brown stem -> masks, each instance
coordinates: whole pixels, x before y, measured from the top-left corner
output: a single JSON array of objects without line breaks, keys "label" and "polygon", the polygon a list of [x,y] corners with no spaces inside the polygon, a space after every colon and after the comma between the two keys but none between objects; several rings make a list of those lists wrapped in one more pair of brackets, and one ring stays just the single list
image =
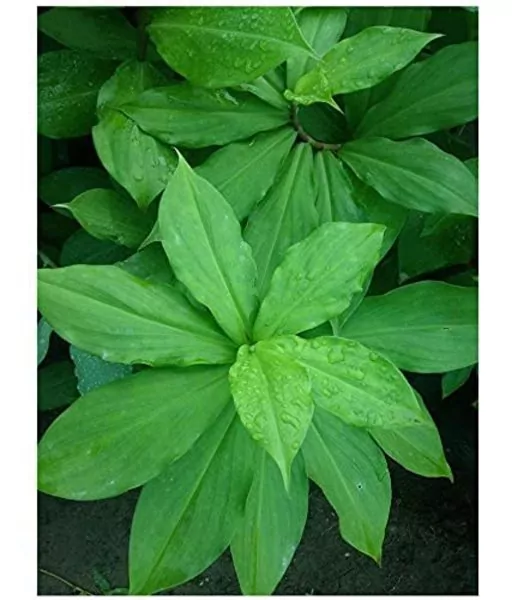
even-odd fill
[{"label": "brown stem", "polygon": [[51,577],[64,584],[83,595],[92,595],[92,593],[70,582],[56,574],[46,570],[47,569],[39,568],[39,571],[44,574]]},{"label": "brown stem", "polygon": [[321,150],[330,150],[335,151],[339,150],[342,146],[342,144],[335,144],[322,142],[317,140],[312,137],[305,131],[300,122],[298,116],[298,107],[295,103],[292,108],[292,118],[293,124],[298,133],[300,138],[311,145],[315,148]]}]

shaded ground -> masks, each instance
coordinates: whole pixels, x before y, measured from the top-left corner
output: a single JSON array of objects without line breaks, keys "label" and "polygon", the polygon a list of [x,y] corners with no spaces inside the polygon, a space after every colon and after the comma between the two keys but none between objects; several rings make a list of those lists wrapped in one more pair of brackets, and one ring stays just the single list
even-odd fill
[{"label": "shaded ground", "polygon": [[[418,378],[414,383],[424,395],[440,430],[455,478],[453,486],[446,480],[428,480],[409,473],[394,464],[390,464],[394,495],[381,568],[340,540],[335,514],[318,489],[312,484],[308,522],[302,542],[288,571],[275,593],[300,595],[391,594],[403,595],[416,594],[477,595],[477,464],[477,411],[470,406],[476,396],[474,378],[455,395],[444,401],[439,401],[439,378]],[[93,502],[69,502],[40,494],[39,503],[39,567],[49,570],[88,590],[94,591],[93,570],[98,568],[114,586],[125,587],[127,583],[127,556],[130,524],[138,492],[134,491],[116,499]],[[209,569],[194,580],[174,590],[166,595],[235,595],[240,593],[229,554],[227,552]],[[39,579],[39,595],[70,594],[70,588],[41,573]],[[49,423],[41,423],[42,430]]]}]

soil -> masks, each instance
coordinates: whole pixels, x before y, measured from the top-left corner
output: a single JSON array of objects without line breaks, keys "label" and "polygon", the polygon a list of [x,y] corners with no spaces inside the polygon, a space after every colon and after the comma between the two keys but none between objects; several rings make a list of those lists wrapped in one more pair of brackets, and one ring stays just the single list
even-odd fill
[{"label": "soil", "polygon": [[[453,396],[445,400],[440,399],[440,378],[415,376],[411,380],[424,397],[439,428],[455,478],[454,485],[445,480],[421,478],[390,462],[394,495],[381,568],[340,540],[336,516],[318,488],[311,486],[309,516],[302,542],[284,578],[276,591],[280,595],[477,595],[477,409],[472,406],[477,394],[475,376]],[[54,573],[93,593],[96,589],[93,574],[96,568],[115,587],[127,587],[127,559],[130,524],[138,493],[134,491],[114,499],[92,502],[71,502],[39,494],[39,567]],[[200,576],[164,595],[240,595],[230,556],[228,551]],[[39,595],[68,595],[72,592],[69,587],[44,574],[39,573]],[[56,414],[41,417],[41,434]]]}]

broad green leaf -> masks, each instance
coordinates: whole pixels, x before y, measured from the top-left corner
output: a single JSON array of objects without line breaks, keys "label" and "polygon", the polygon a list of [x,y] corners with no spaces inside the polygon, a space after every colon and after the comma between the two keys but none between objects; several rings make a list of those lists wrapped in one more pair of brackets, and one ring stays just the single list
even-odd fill
[{"label": "broad green leaf", "polygon": [[477,311],[478,293],[476,288],[454,286],[442,282],[426,281],[402,287],[382,296],[367,297],[340,332],[344,337],[356,340],[385,355],[400,368],[408,371],[424,373],[440,373],[469,366],[478,361],[478,342]]},{"label": "broad green leaf", "polygon": [[[327,53],[342,36],[347,20],[347,10],[340,7],[307,7],[299,13],[296,17],[299,26],[305,39],[320,57]],[[293,89],[299,78],[316,65],[316,60],[303,54],[289,59],[286,64],[287,72],[286,82],[288,88]]]},{"label": "broad green leaf", "polygon": [[117,263],[117,266],[124,269],[136,277],[152,282],[172,285],[176,281],[166,255],[161,244],[153,244],[140,250],[122,262]]},{"label": "broad green leaf", "polygon": [[37,364],[40,365],[45,358],[49,349],[50,339],[53,329],[45,319],[41,318],[38,323],[37,334],[37,355],[38,360]]},{"label": "broad green leaf", "polygon": [[435,145],[422,139],[397,142],[382,138],[363,138],[346,144],[340,152],[340,157],[346,162],[359,178],[379,192],[385,199],[409,208],[427,212],[457,213],[477,216],[477,184],[476,179],[469,169],[455,157],[442,151]]},{"label": "broad green leaf", "polygon": [[422,7],[400,7],[366,6],[364,7],[356,7],[349,10],[347,25],[344,33],[344,37],[350,37],[371,26],[380,25],[384,25],[396,27],[404,27],[415,30],[424,31],[426,28],[432,12],[430,8]]},{"label": "broad green leaf", "polygon": [[392,428],[407,424],[423,422],[425,418],[416,398],[413,390],[396,366],[383,356],[352,340],[338,337],[324,337],[308,340],[293,336],[275,340],[275,345],[281,346],[286,353],[307,370],[311,381],[314,400],[317,404],[340,418],[347,424],[365,428],[374,427]]},{"label": "broad green leaf", "polygon": [[464,163],[477,179],[478,179],[478,169],[479,165],[477,157],[475,158],[471,158],[465,161]]},{"label": "broad green leaf", "polygon": [[105,189],[92,189],[84,192],[73,199],[70,203],[56,205],[70,211],[73,216],[87,232],[99,239],[110,240],[118,244],[130,247],[137,247],[147,236],[152,226],[149,216],[141,212],[133,202],[113,190]]},{"label": "broad green leaf", "polygon": [[340,533],[344,540],[380,564],[383,544],[391,503],[391,482],[385,458],[368,433],[360,429],[349,426],[322,409],[317,409],[313,421],[303,446],[303,451],[308,476],[319,486],[338,515]]},{"label": "broad green leaf", "polygon": [[281,264],[276,269],[271,280],[269,289],[262,303],[254,325],[254,337],[259,340],[286,334],[293,334],[313,328],[341,313],[349,307],[353,295],[360,291],[379,260],[384,230],[381,225],[358,223],[325,223],[302,241],[288,249]]},{"label": "broad green leaf", "polygon": [[106,9],[86,7],[56,7],[38,16],[38,28],[46,34],[63,45],[75,50],[88,51],[101,58],[112,59],[121,59],[136,56],[137,32],[119,10],[111,8]]},{"label": "broad green leaf", "polygon": [[214,422],[230,399],[225,367],[206,366],[183,369],[170,368],[144,371],[98,388],[81,397],[50,426],[39,445],[38,488],[48,494],[74,500],[94,500],[112,497],[143,484],[160,474],[167,465],[187,452],[203,432]]},{"label": "broad green leaf", "polygon": [[238,140],[247,138],[259,132],[271,130],[286,124],[289,120],[289,109],[275,108],[250,93],[224,90],[210,90],[193,86],[188,83],[179,83],[172,85],[148,90],[122,107],[123,112],[137,123],[143,130],[167,144],[198,148],[215,145],[222,145]]},{"label": "broad green leaf", "polygon": [[254,440],[260,444],[273,458],[281,471],[285,487],[289,488],[292,463],[305,437],[313,414],[313,403],[311,393],[311,385],[306,370],[294,362],[293,357],[289,351],[294,342],[292,338],[282,338],[278,340],[270,340],[259,342],[253,346],[242,346],[239,350],[235,364],[231,368],[229,374],[231,389],[237,411],[243,424]]},{"label": "broad green leaf", "polygon": [[283,95],[286,88],[284,74],[280,68],[277,68],[252,81],[241,84],[234,89],[249,92],[258,97],[266,103],[279,109],[289,110],[289,105]]},{"label": "broad green leaf", "polygon": [[238,221],[229,204],[215,188],[191,169],[181,155],[178,166],[165,191],[160,204],[158,222],[163,245],[177,278],[186,285],[196,299],[209,308],[222,329],[238,344],[246,343],[251,333],[253,320],[258,302],[255,284],[256,270],[250,246],[243,241]]},{"label": "broad green leaf", "polygon": [[443,399],[446,398],[462,387],[469,379],[473,370],[473,364],[471,366],[451,371],[443,374],[442,381],[442,391]]},{"label": "broad green leaf", "polygon": [[428,214],[411,211],[406,224],[400,235],[398,244],[399,269],[401,282],[411,278],[449,266],[467,264],[476,252],[477,244],[477,223],[475,218],[463,215],[443,214]]},{"label": "broad green leaf", "polygon": [[46,204],[50,206],[71,202],[77,196],[90,189],[111,187],[111,180],[107,172],[101,169],[94,167],[68,167],[51,172],[38,182],[38,197]]},{"label": "broad green leaf", "polygon": [[100,265],[111,264],[128,258],[132,251],[126,247],[120,246],[112,242],[103,240],[98,240],[85,231],[80,229],[67,239],[62,248],[59,263],[63,267],[78,264]]},{"label": "broad green leaf", "polygon": [[38,409],[41,411],[53,410],[70,404],[75,401],[78,396],[77,383],[72,364],[69,360],[64,360],[42,367],[37,374],[37,381]]},{"label": "broad green leaf", "polygon": [[285,7],[187,7],[154,9],[148,32],[162,58],[176,71],[197,86],[212,87],[232,86],[256,79],[288,58],[297,54],[312,54],[311,49],[302,36],[290,9]]},{"label": "broad green leaf", "polygon": [[477,117],[478,111],[478,46],[474,41],[444,48],[428,59],[412,65],[405,69],[386,98],[371,108],[362,121],[356,132],[357,137],[380,136],[396,139],[447,129],[471,121]]},{"label": "broad green leaf", "polygon": [[266,452],[261,451],[257,459],[254,479],[247,499],[244,518],[231,543],[231,552],[238,579],[243,595],[270,595],[274,591],[289,565],[302,536],[307,517],[308,505],[308,481],[304,468],[302,456],[298,455],[292,466],[290,485],[286,492],[278,468]]},{"label": "broad green leaf", "polygon": [[140,363],[153,366],[228,363],[234,359],[234,349],[229,340],[222,335],[211,318],[194,310],[184,296],[170,286],[151,283],[136,277],[116,266],[74,266],[61,269],[39,269],[38,302],[39,310],[60,336],[70,343],[107,361],[129,364]]},{"label": "broad green leaf", "polygon": [[285,97],[302,104],[309,104],[322,101],[332,103],[332,95],[343,94],[372,87],[376,85],[411,62],[427,43],[439,37],[438,34],[424,33],[405,28],[381,26],[373,26],[365,29],[359,33],[336,44],[322,59],[317,66],[301,77],[296,84],[293,92],[286,91]]},{"label": "broad green leaf", "polygon": [[258,285],[261,298],[265,295],[275,268],[280,264],[287,249],[292,245],[307,237],[319,224],[318,214],[315,207],[316,192],[313,165],[313,153],[310,144],[299,144],[293,148],[284,163],[275,182],[263,200],[250,215],[244,236],[253,249],[254,257],[258,270]]},{"label": "broad green leaf", "polygon": [[201,176],[206,179],[218,189],[230,204],[239,220],[244,219],[261,200],[272,185],[286,157],[289,153],[296,138],[296,131],[290,127],[285,127],[273,131],[260,133],[250,140],[230,144],[216,151],[203,163],[194,170]]},{"label": "broad green leaf", "polygon": [[84,395],[92,390],[132,374],[132,366],[107,362],[96,356],[82,350],[74,346],[70,346],[70,354],[75,366],[75,373],[77,380],[77,387],[80,395]]},{"label": "broad green leaf", "polygon": [[138,501],[132,526],[130,544],[130,594],[147,595],[181,584],[202,572],[227,548],[242,517],[253,474],[254,445],[244,429],[230,404],[217,420],[182,458],[172,464],[155,479],[146,484]]},{"label": "broad green leaf", "polygon": [[111,111],[93,129],[93,139],[96,150],[101,161],[111,176],[126,189],[142,209],[146,209],[159,193],[163,191],[176,164],[176,156],[173,150],[142,131],[136,123],[118,111]]},{"label": "broad green leaf", "polygon": [[385,226],[384,236],[380,252],[383,257],[392,246],[402,228],[406,218],[406,210],[398,205],[387,202],[374,190],[352,175],[342,162],[329,152],[318,152],[315,157],[315,174],[318,184],[317,209],[322,223],[333,221],[340,221],[354,223],[368,222],[381,224]]},{"label": "broad green leaf", "polygon": [[89,133],[96,120],[95,108],[97,95],[102,84],[110,77],[115,67],[114,63],[69,50],[61,50],[42,54],[38,58],[38,133],[51,138],[70,138],[83,136]]}]

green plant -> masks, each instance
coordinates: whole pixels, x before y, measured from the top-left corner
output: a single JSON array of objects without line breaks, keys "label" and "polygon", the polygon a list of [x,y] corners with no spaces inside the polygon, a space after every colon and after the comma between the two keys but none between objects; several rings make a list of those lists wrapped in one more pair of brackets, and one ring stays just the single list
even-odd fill
[{"label": "green plant", "polygon": [[39,132],[57,140],[92,133],[95,149],[104,168],[73,166],[48,173],[41,179],[39,197],[53,209],[41,229],[53,232],[51,244],[40,246],[38,364],[46,358],[52,330],[70,344],[70,357],[40,369],[40,409],[71,405],[49,428],[39,445],[39,489],[74,501],[107,498],[144,485],[133,522],[130,546],[130,593],[151,593],[178,585],[200,573],[230,546],[242,592],[270,594],[279,583],[301,538],[308,506],[308,477],[320,486],[339,516],[341,537],[379,563],[392,494],[384,453],[416,474],[452,478],[435,425],[422,401],[400,372],[444,373],[445,396],[462,384],[477,360],[477,290],[474,282],[418,280],[448,266],[471,267],[477,210],[477,162],[473,155],[446,152],[453,140],[461,144],[462,131],[447,131],[476,119],[476,41],[467,41],[430,50],[441,36],[426,32],[430,9],[246,8],[158,8],[137,13],[138,31],[116,9],[53,9],[40,16],[41,31],[69,48],[42,53],[39,65]]}]

